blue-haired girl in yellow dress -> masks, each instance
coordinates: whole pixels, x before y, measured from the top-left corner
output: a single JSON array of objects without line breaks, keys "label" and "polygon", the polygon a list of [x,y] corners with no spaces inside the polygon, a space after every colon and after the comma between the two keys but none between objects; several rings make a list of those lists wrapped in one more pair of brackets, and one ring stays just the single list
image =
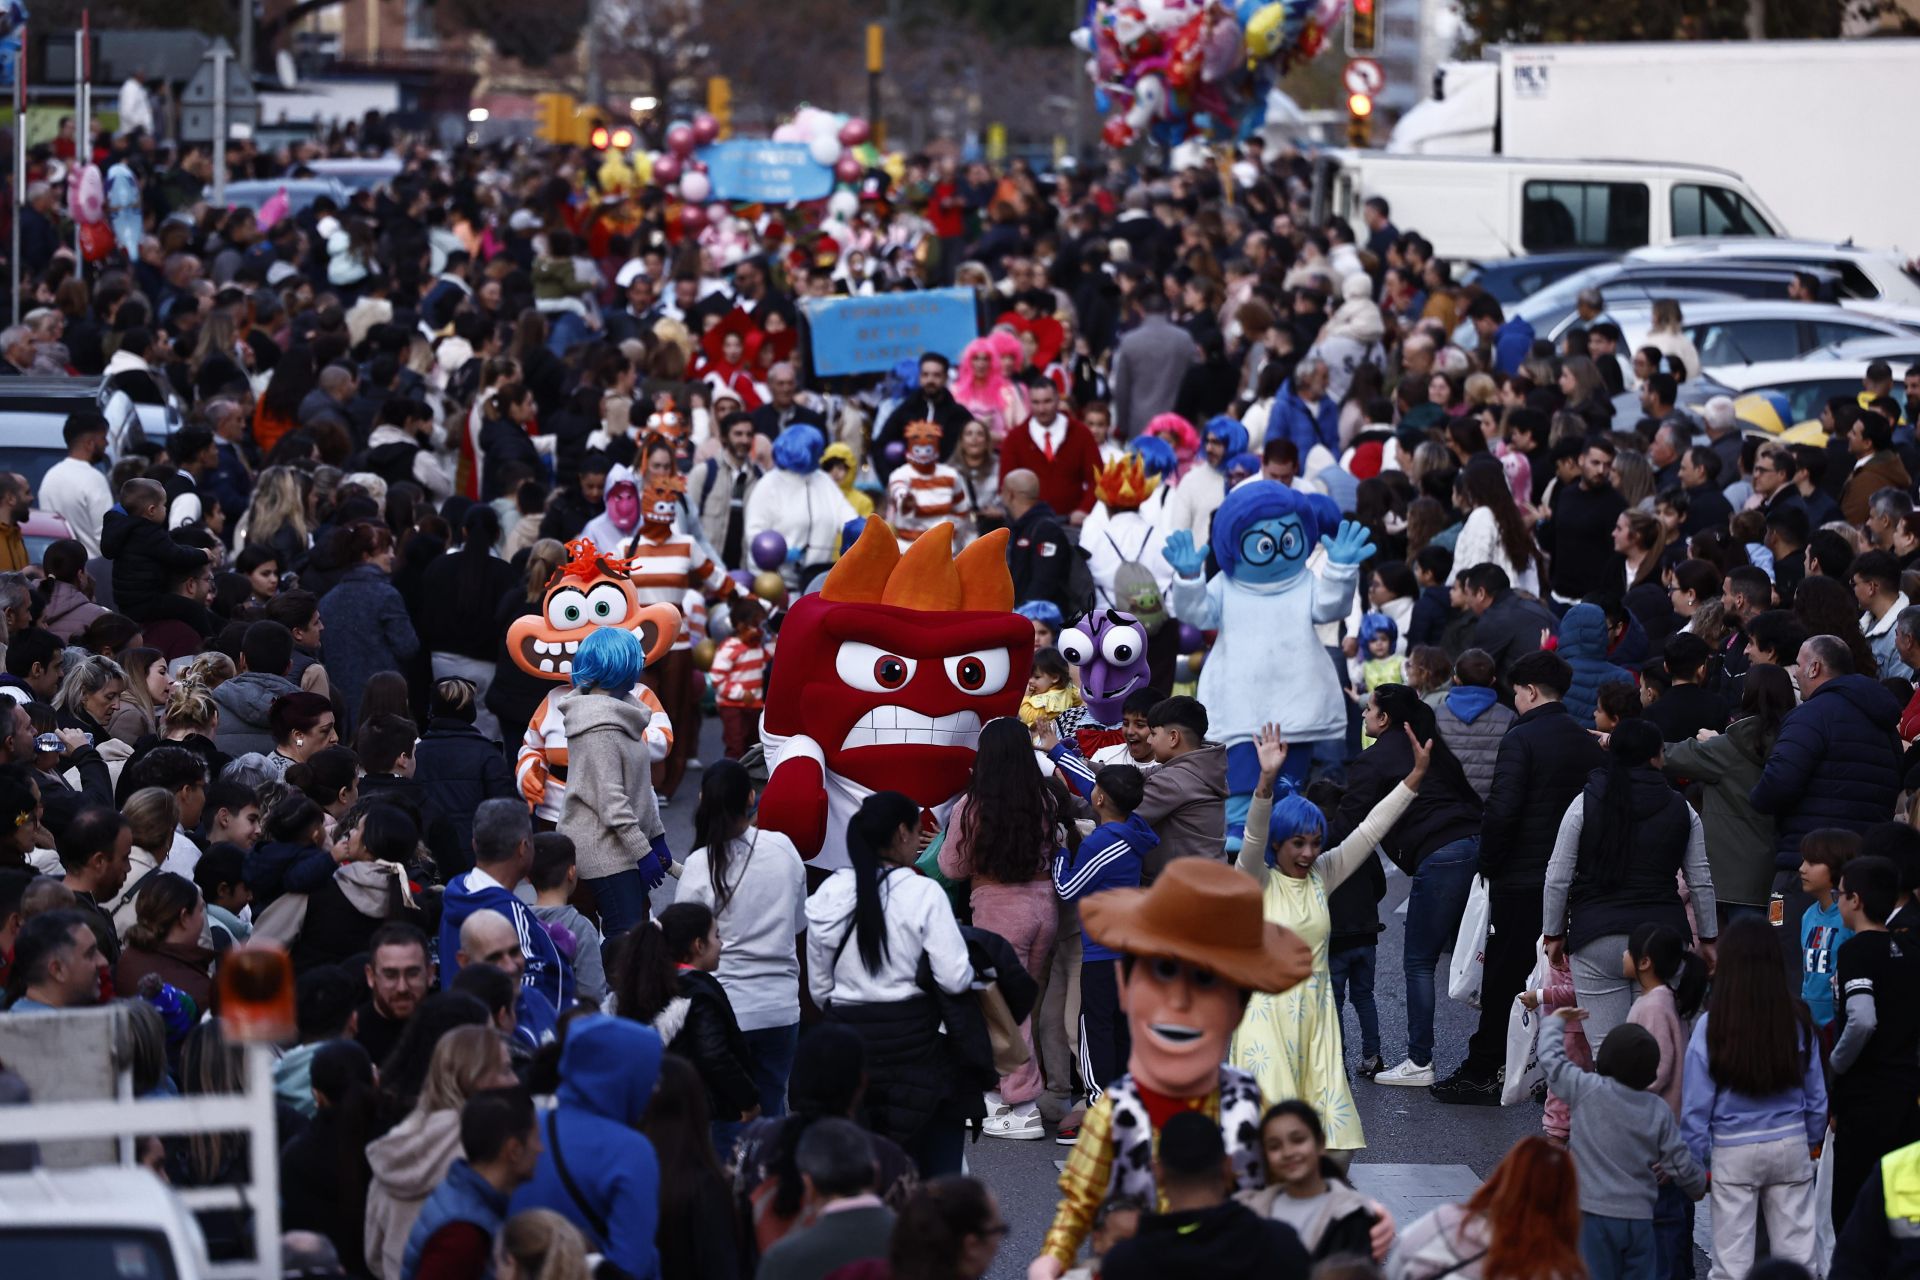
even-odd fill
[{"label": "blue-haired girl in yellow dress", "polygon": [[1275,788],[1289,749],[1276,726],[1267,724],[1255,741],[1260,771],[1236,865],[1263,885],[1265,918],[1297,933],[1314,950],[1312,977],[1279,995],[1253,994],[1232,1044],[1230,1063],[1255,1076],[1267,1101],[1295,1098],[1313,1105],[1324,1121],[1329,1150],[1355,1150],[1365,1146],[1363,1130],[1349,1088],[1343,1056],[1341,1023],[1328,970],[1329,894],[1364,865],[1379,842],[1410,806],[1429,766],[1431,744],[1421,744],[1407,727],[1416,764],[1406,779],[1386,795],[1342,844],[1321,854],[1327,826],[1324,812],[1301,795],[1290,793],[1276,799]]}]

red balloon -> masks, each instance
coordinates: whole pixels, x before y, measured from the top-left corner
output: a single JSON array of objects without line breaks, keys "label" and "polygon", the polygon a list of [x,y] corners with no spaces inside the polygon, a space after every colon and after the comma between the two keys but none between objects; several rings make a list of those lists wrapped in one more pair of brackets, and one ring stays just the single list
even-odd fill
[{"label": "red balloon", "polygon": [[680,158],[672,154],[658,156],[654,162],[652,170],[653,182],[663,187],[671,186],[677,182],[683,171],[683,164]]},{"label": "red balloon", "polygon": [[680,223],[683,234],[687,236],[696,236],[707,227],[708,223],[706,211],[698,205],[686,205],[681,212]]},{"label": "red balloon", "polygon": [[866,120],[858,117],[850,119],[839,128],[838,140],[845,146],[850,147],[857,146],[867,141],[871,133],[870,126]]},{"label": "red balloon", "polygon": [[700,158],[688,158],[685,162],[685,171],[704,173],[708,172],[708,163]]},{"label": "red balloon", "polygon": [[702,146],[712,143],[718,138],[720,129],[719,122],[712,114],[703,111],[696,114],[692,122],[692,128],[696,143]]},{"label": "red balloon", "polygon": [[863,167],[858,160],[849,154],[843,154],[837,162],[834,169],[836,178],[840,181],[846,183],[854,183],[860,179],[864,171]]},{"label": "red balloon", "polygon": [[669,150],[676,156],[686,157],[695,149],[697,142],[693,128],[685,123],[675,123],[666,132],[666,142]]},{"label": "red balloon", "polygon": [[1134,136],[1132,129],[1123,117],[1115,116],[1108,119],[1102,129],[1102,139],[1108,146],[1118,150],[1130,145]]}]

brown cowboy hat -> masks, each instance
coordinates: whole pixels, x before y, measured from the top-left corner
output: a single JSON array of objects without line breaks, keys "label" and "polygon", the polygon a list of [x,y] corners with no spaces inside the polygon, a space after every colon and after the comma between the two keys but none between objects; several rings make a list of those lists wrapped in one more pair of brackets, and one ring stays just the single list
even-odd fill
[{"label": "brown cowboy hat", "polygon": [[1246,989],[1271,993],[1284,991],[1310,976],[1313,968],[1311,947],[1290,931],[1264,919],[1261,888],[1249,876],[1220,862],[1199,856],[1174,859],[1148,889],[1115,889],[1088,897],[1080,906],[1083,931],[1098,942],[1136,956],[1169,958],[1207,969]]}]

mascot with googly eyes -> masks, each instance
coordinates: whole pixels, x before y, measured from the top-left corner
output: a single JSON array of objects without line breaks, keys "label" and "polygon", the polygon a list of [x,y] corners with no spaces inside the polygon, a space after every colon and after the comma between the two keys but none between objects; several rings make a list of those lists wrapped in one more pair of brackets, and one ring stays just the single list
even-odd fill
[{"label": "mascot with googly eyes", "polygon": [[[1343,619],[1349,611],[1361,563],[1375,554],[1368,530],[1357,522],[1343,521],[1337,506],[1325,496],[1300,493],[1276,481],[1258,480],[1232,489],[1214,514],[1211,526],[1212,551],[1221,571],[1209,581],[1204,577],[1208,547],[1196,545],[1187,530],[1170,533],[1163,555],[1176,574],[1170,597],[1174,618],[1219,635],[1201,671],[1197,693],[1208,714],[1211,734],[1227,748],[1227,848],[1237,852],[1260,771],[1255,740],[1264,724],[1277,724],[1286,742],[1299,746],[1346,735],[1347,705],[1339,673],[1313,628]],[[1291,790],[1303,787],[1313,752],[1295,749],[1288,754],[1285,777]],[[1309,559],[1317,545],[1325,550],[1320,563],[1309,569]]]},{"label": "mascot with googly eyes", "polygon": [[1071,739],[1076,752],[1096,768],[1109,763],[1131,763],[1121,726],[1125,701],[1133,692],[1151,687],[1146,629],[1134,615],[1114,609],[1096,609],[1062,631],[1057,646],[1066,660],[1078,669],[1083,704],[1063,711],[1055,720],[1061,739]]},{"label": "mascot with googly eyes", "polygon": [[903,792],[921,807],[923,827],[936,828],[970,778],[980,729],[989,720],[1017,713],[1032,661],[1032,623],[1013,611],[1014,591],[1006,563],[1007,532],[1000,529],[977,539],[955,557],[953,524],[935,524],[902,551],[895,531],[879,518],[868,518],[858,538],[826,576],[820,591],[800,598],[785,615],[769,679],[761,734],[769,773],[756,824],[788,836],[812,866],[828,872],[848,865],[844,831],[865,797],[882,789]]},{"label": "mascot with googly eyes", "polygon": [[[536,678],[555,682],[562,687],[543,699],[527,726],[515,765],[516,784],[538,819],[557,824],[564,796],[568,757],[564,719],[557,705],[559,695],[569,692],[573,660],[581,641],[599,627],[622,627],[637,634],[649,666],[669,652],[683,628],[680,611],[671,604],[643,603],[636,592],[631,562],[602,554],[591,540],[583,538],[567,543],[570,559],[557,570],[548,584],[541,612],[517,619],[508,629],[507,649],[517,667]],[[651,714],[645,738],[653,761],[663,760],[671,749],[674,735],[668,715],[654,692],[636,683],[630,697]]]}]

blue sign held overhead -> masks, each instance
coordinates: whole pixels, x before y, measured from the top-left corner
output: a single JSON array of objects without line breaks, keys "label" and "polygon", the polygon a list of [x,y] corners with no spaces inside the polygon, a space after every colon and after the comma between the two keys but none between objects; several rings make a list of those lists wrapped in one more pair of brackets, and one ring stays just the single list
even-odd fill
[{"label": "blue sign held overhead", "polygon": [[777,142],[760,139],[719,141],[699,150],[696,156],[707,164],[715,200],[785,204],[824,199],[832,193],[835,180],[832,169],[813,160],[806,143]]},{"label": "blue sign held overhead", "polygon": [[966,344],[979,336],[975,297],[971,289],[955,288],[851,298],[807,298],[800,303],[809,323],[814,371],[824,376],[887,371],[903,360],[914,360],[927,351],[938,352],[957,362]]}]

